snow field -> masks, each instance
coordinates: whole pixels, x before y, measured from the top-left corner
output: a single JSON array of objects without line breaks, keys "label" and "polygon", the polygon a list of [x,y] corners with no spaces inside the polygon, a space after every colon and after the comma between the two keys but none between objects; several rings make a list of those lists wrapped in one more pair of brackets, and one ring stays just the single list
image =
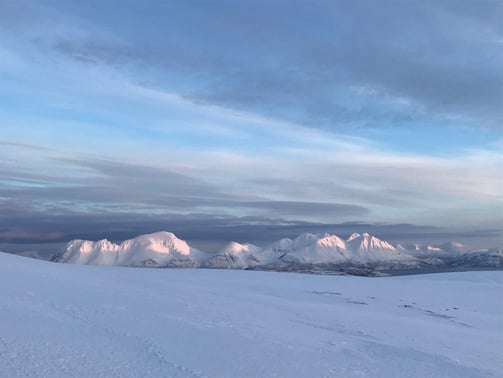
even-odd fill
[{"label": "snow field", "polygon": [[0,253],[0,377],[330,377],[498,377],[503,368],[503,272],[470,272],[375,278],[343,276],[323,276],[252,271],[189,269],[144,269],[57,264]]}]

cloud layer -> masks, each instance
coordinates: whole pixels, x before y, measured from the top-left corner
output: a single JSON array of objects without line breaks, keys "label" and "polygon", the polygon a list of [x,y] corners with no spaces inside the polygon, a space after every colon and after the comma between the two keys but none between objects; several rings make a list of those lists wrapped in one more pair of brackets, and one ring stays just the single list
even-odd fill
[{"label": "cloud layer", "polygon": [[503,26],[503,3],[499,1],[347,1],[258,1],[158,2],[58,1],[22,1],[1,1],[0,10],[0,243],[50,243],[76,237],[93,239],[108,236],[117,240],[162,229],[178,232],[182,238],[205,240],[214,246],[229,237],[257,243],[301,231],[359,231],[382,232],[387,239],[422,238],[425,233],[471,238],[481,245],[501,245],[503,225],[503,135]]}]

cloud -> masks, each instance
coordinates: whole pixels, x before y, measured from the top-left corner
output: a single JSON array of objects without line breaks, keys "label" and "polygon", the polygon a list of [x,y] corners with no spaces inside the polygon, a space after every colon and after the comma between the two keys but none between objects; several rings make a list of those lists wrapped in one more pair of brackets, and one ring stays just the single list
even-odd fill
[{"label": "cloud", "polygon": [[273,213],[279,214],[282,216],[287,216],[289,215],[309,217],[315,214],[321,217],[330,216],[334,218],[342,216],[359,216],[368,213],[368,209],[362,206],[334,203],[311,202],[299,201],[251,201],[238,203],[235,205],[239,206],[258,209],[265,209],[269,210]]},{"label": "cloud", "polygon": [[23,243],[32,242],[39,242],[37,243],[60,241],[65,236],[60,232],[52,232],[38,231],[32,232],[20,230],[10,230],[8,231],[0,231],[0,241],[6,243],[12,243],[19,242]]},{"label": "cloud", "polygon": [[[488,230],[488,238],[494,238],[493,228],[501,228],[501,142],[503,73],[501,1],[464,2],[440,1],[371,3],[367,2],[287,1],[219,2],[141,3],[124,1],[119,8],[108,2],[55,2],[29,1],[0,3],[0,64],[3,129],[0,142],[0,230],[7,235],[25,235],[26,240],[42,240],[41,232],[66,238],[81,232],[94,238],[108,232],[116,238],[136,236],[132,220],[137,219],[143,233],[171,227],[191,235],[234,235],[245,241],[249,225],[251,238],[272,238],[286,232],[313,230],[354,220],[373,228],[379,223],[429,225],[445,233],[472,230]],[[410,150],[423,128],[422,147],[414,153]]]},{"label": "cloud", "polygon": [[[218,180],[212,183],[183,174],[178,173],[169,168],[98,159],[56,158],[60,175],[39,175],[28,169],[24,173],[18,169],[10,171],[7,165],[2,171],[4,185],[0,185],[0,198],[12,199],[4,203],[12,217],[17,213],[13,207],[16,203],[20,209],[23,202],[27,208],[32,204],[43,207],[47,213],[60,211],[74,206],[82,211],[129,209],[128,212],[161,213],[176,211],[184,213],[195,211],[209,213],[215,212],[225,214],[241,212],[279,217],[292,216],[299,218],[315,214],[320,217],[341,218],[365,214],[369,211],[363,206],[332,202],[292,201],[271,200],[266,198],[266,193],[248,194],[241,192],[234,194],[223,185],[218,185]],[[74,177],[67,177],[64,172],[73,171]],[[81,172],[75,176],[75,167]]]},{"label": "cloud", "polygon": [[66,211],[55,214],[40,212],[27,212],[23,215],[19,214],[6,228],[0,228],[0,245],[5,252],[18,252],[26,250],[36,250],[46,255],[54,254],[68,241],[76,238],[94,240],[105,238],[116,242],[135,237],[141,234],[164,230],[173,232],[196,247],[209,252],[216,251],[229,241],[249,242],[260,245],[266,245],[271,242],[284,237],[294,237],[303,232],[327,232],[347,237],[353,232],[369,232],[387,240],[398,242],[444,242],[448,240],[458,240],[471,246],[479,247],[500,245],[502,240],[501,228],[481,228],[476,230],[454,229],[424,225],[357,222],[331,223],[308,222],[266,217],[246,217],[200,214],[135,214],[118,211],[87,213]]},{"label": "cloud", "polygon": [[53,150],[53,148],[49,146],[42,145],[33,143],[29,143],[21,141],[7,140],[0,140],[0,146],[11,147],[20,147],[37,150]]},{"label": "cloud", "polygon": [[[27,166],[3,164],[0,183],[0,244],[5,251],[21,251],[21,243],[31,250],[38,250],[36,244],[46,244],[39,251],[54,251],[73,238],[122,240],[145,233],[168,229],[204,250],[216,250],[229,240],[266,244],[281,237],[292,237],[301,232],[329,232],[346,236],[355,231],[368,231],[389,240],[411,242],[459,239],[477,247],[499,245],[502,241],[500,204],[491,199],[486,202],[480,200],[481,195],[498,182],[490,164],[497,165],[495,156],[487,152],[474,152],[462,161],[446,159],[394,156],[367,151],[365,155],[352,156],[347,160],[318,160],[317,154],[306,154],[299,156],[300,161],[251,159],[249,166],[243,163],[235,164],[222,160],[215,168],[213,160],[203,155],[198,158],[199,170],[181,173],[161,161],[155,165],[135,164],[128,161],[100,159],[77,155],[71,158],[52,155],[53,151],[37,151],[37,164],[46,167],[44,158],[52,162],[51,169],[38,169],[28,154]],[[25,146],[12,146],[20,151],[26,151]],[[463,178],[463,171],[471,172]],[[446,184],[454,180],[452,188]],[[263,173],[257,177],[257,169]]]},{"label": "cloud", "polygon": [[[219,160],[212,154],[202,153],[188,160],[174,152],[148,164],[133,163],[127,160],[114,160],[77,154],[72,158],[53,155],[53,151],[43,152],[37,151],[37,164],[29,154],[24,161],[11,151],[12,162],[4,158],[5,163],[0,170],[0,201],[3,219],[0,225],[31,224],[31,215],[43,223],[43,216],[100,214],[106,220],[106,215],[125,214],[140,218],[198,214],[205,217],[281,219],[296,222],[307,221],[317,224],[330,224],[358,219],[363,222],[409,222],[439,226],[449,224],[452,229],[483,228],[501,225],[501,198],[499,172],[500,153],[476,150],[460,158],[434,158],[411,155],[397,155],[369,150],[349,154],[348,150],[339,154],[321,151],[300,153],[297,157],[259,158],[237,155]],[[176,167],[180,158],[193,168],[185,171],[183,167]]]},{"label": "cloud", "polygon": [[475,6],[449,1],[368,3],[358,2],[254,2],[243,4],[223,1],[206,6],[186,4],[167,5],[160,3],[152,7],[141,7],[140,14],[127,5],[121,8],[121,15],[132,23],[141,25],[146,17],[156,24],[157,28],[135,28],[133,33],[114,19],[105,20],[87,7],[70,7],[67,12],[82,13],[114,33],[114,38],[97,36],[58,39],[47,41],[58,55],[88,63],[109,65],[136,75],[148,71],[140,80],[156,87],[169,86],[193,101],[263,114],[327,129],[337,129],[358,126],[404,125],[421,122],[433,122],[439,127],[458,124],[501,128],[503,117],[500,104],[503,93],[503,55],[497,41],[501,40],[503,33],[498,16],[503,13],[501,1],[482,1]]}]

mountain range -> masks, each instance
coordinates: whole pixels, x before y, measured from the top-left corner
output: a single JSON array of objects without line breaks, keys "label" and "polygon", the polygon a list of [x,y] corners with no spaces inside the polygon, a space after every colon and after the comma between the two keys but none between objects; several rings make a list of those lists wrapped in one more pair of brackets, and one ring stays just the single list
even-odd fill
[{"label": "mountain range", "polygon": [[105,239],[97,241],[75,240],[69,242],[63,250],[50,260],[57,262],[92,265],[143,267],[243,269],[326,272],[333,271],[341,271],[364,274],[371,272],[403,270],[407,269],[480,268],[503,268],[503,250],[498,248],[472,251],[468,251],[461,243],[451,242],[437,246],[412,244],[408,245],[394,244],[380,239],[367,233],[355,233],[346,239],[327,233],[321,234],[303,233],[293,239],[283,238],[265,247],[260,247],[252,244],[230,243],[217,253],[207,253],[190,246],[187,242],[176,237],[173,233],[163,231],[144,235],[116,244]]}]

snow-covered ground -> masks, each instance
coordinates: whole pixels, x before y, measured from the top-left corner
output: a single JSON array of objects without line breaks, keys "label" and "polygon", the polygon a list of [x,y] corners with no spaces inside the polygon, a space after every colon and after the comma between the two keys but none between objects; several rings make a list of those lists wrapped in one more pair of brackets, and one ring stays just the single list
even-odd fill
[{"label": "snow-covered ground", "polygon": [[497,377],[503,369],[503,272],[470,272],[375,278],[344,276],[325,276],[249,271],[193,269],[144,269],[57,264],[0,253],[0,377],[7,377],[283,377]]}]

